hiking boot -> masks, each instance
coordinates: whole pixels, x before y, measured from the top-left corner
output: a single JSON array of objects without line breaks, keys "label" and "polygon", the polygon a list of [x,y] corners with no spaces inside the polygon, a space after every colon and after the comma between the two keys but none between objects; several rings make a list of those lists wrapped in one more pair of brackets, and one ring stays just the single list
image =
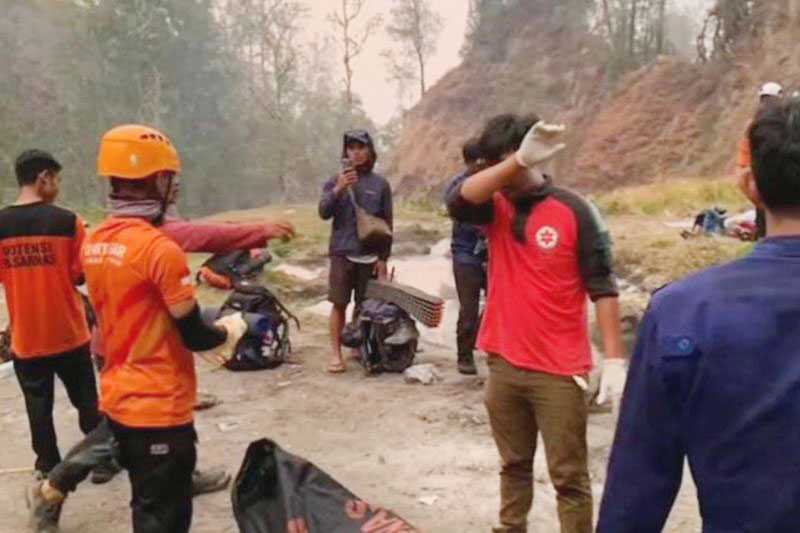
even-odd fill
[{"label": "hiking boot", "polygon": [[108,482],[116,476],[122,469],[114,458],[95,467],[92,471],[91,478],[91,482],[95,484],[103,484]]},{"label": "hiking boot", "polygon": [[42,481],[36,481],[27,488],[25,494],[26,504],[29,511],[28,523],[30,530],[36,533],[58,533],[58,522],[60,517],[63,501],[55,503],[50,503],[45,500],[41,492]]},{"label": "hiking boot", "polygon": [[477,369],[474,360],[473,354],[464,354],[458,356],[457,368],[460,374],[467,375],[477,375]]},{"label": "hiking boot", "polygon": [[407,320],[403,320],[393,334],[385,338],[383,342],[388,346],[403,346],[418,338],[418,333],[413,323]]},{"label": "hiking boot", "polygon": [[224,470],[212,470],[202,471],[195,469],[192,474],[192,496],[202,494],[215,492],[223,490],[227,487],[231,480],[231,476]]}]

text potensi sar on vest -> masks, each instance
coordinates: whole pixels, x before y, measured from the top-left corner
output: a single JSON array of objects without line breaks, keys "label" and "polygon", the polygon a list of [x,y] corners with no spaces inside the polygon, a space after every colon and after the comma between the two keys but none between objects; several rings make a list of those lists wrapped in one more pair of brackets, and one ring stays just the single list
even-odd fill
[{"label": "text potensi sar on vest", "polygon": [[50,266],[55,265],[56,261],[54,249],[52,243],[44,241],[29,243],[23,243],[3,246],[3,252],[4,268],[15,268],[41,266]]},{"label": "text potensi sar on vest", "polygon": [[122,262],[127,252],[127,246],[117,243],[100,242],[101,243],[86,244],[83,249],[83,255],[85,264],[100,264],[107,262],[119,266]]}]

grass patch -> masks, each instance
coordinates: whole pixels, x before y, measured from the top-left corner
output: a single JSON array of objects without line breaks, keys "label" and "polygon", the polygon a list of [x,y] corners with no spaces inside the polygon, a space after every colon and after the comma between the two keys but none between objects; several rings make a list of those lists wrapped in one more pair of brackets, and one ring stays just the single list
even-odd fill
[{"label": "grass patch", "polygon": [[687,240],[681,238],[679,229],[670,227],[657,218],[644,219],[640,216],[627,216],[623,217],[609,217],[609,224],[614,241],[615,268],[618,274],[635,282],[650,290],[685,277],[703,269],[728,262],[743,257],[752,249],[752,243],[738,241],[732,238],[699,237]]},{"label": "grass patch", "polygon": [[749,204],[730,179],[674,179],[646,185],[622,189],[601,195],[595,198],[598,205],[606,215],[632,215],[684,217],[693,215],[702,210],[715,205],[725,207],[731,212],[747,209]]},{"label": "grass patch", "polygon": [[703,269],[741,258],[752,249],[753,244],[730,238],[698,237],[686,240],[680,236],[681,229],[667,223],[678,218],[689,219],[702,210],[715,205],[727,208],[731,214],[753,208],[729,179],[673,179],[651,184],[621,189],[598,196],[595,200],[607,218],[614,242],[615,267],[618,273],[650,290],[685,277]]},{"label": "grass patch", "polygon": [[[263,208],[221,213],[208,218],[208,220],[257,223],[273,219],[287,219],[295,225],[297,237],[289,242],[271,241],[270,251],[277,257],[291,260],[296,263],[312,263],[327,256],[327,249],[330,233],[330,221],[322,221],[318,214],[316,204],[299,204],[282,206],[268,206]],[[450,227],[446,214],[432,203],[423,201],[397,201],[394,207],[394,216],[397,240],[412,238],[417,241],[434,242],[447,235]]]},{"label": "grass patch", "polygon": [[246,223],[263,223],[270,220],[285,219],[290,221],[295,226],[296,238],[288,242],[283,242],[275,240],[270,242],[269,249],[277,258],[289,258],[300,262],[317,260],[327,254],[327,244],[330,232],[329,222],[322,221],[318,214],[316,204],[297,204],[293,205],[270,206],[254,209],[224,212],[208,217],[207,220]]},{"label": "grass patch", "polygon": [[441,198],[433,194],[406,199],[399,202],[395,202],[395,218],[396,222],[411,221],[419,223],[424,222],[440,222],[444,220],[449,220],[448,214]]}]

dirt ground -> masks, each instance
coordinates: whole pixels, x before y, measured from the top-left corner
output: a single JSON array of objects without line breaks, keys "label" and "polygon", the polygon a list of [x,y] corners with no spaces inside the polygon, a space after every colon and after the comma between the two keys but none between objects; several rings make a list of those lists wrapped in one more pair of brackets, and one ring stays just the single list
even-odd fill
[{"label": "dirt ground", "polygon": [[[305,313],[304,329],[295,342],[298,364],[255,373],[216,371],[198,359],[199,387],[220,397],[223,404],[197,414],[196,423],[199,436],[199,466],[222,466],[237,472],[249,441],[268,436],[293,453],[309,458],[362,498],[391,508],[426,532],[488,532],[496,515],[498,499],[497,459],[482,402],[483,378],[464,378],[455,372],[451,349],[426,345],[418,361],[436,363],[444,377],[443,382],[425,387],[405,384],[399,375],[365,378],[352,362],[346,375],[332,377],[323,372],[327,349],[323,318]],[[61,522],[63,533],[101,533],[129,531],[129,490],[125,473],[106,485],[97,487],[86,481],[66,503]],[[30,467],[33,461],[23,401],[14,377],[0,380],[0,424],[5,443],[0,468]],[[228,491],[195,498],[193,533],[236,532]],[[0,474],[0,532],[24,531],[25,510],[22,495],[30,474]],[[557,531],[554,493],[548,482],[542,456],[536,462],[536,496],[530,520],[532,531],[542,533]],[[591,470],[598,502],[614,423],[612,415],[594,415],[590,421]],[[55,416],[63,454],[79,437],[76,416],[60,386]],[[700,530],[691,488],[686,486],[678,501],[667,531],[683,532]]]},{"label": "dirt ground", "polygon": [[[260,372],[242,373],[215,370],[203,360],[197,359],[200,389],[217,395],[223,403],[211,409],[197,413],[199,467],[223,467],[236,474],[248,443],[267,436],[291,452],[311,460],[363,499],[393,510],[425,532],[489,532],[498,510],[498,460],[481,398],[486,371],[483,360],[479,361],[480,377],[463,377],[455,371],[454,317],[445,317],[445,329],[424,341],[417,362],[436,364],[444,381],[428,386],[406,384],[400,375],[365,377],[355,362],[350,361],[346,375],[332,376],[324,372],[329,352],[326,317],[310,310],[319,299],[291,302],[292,309],[301,310],[302,332],[293,331],[294,364]],[[130,531],[129,488],[124,472],[107,485],[96,486],[87,481],[67,500],[61,520],[62,533],[110,533]],[[5,453],[0,456],[0,470],[31,467],[33,460],[24,405],[15,377],[0,378],[0,432],[3,436]],[[0,533],[24,531],[26,513],[23,492],[31,473],[0,473]],[[615,423],[612,414],[591,415],[589,425],[590,465],[597,512]],[[193,533],[237,532],[231,508],[229,491],[195,498]],[[540,533],[558,532],[555,498],[541,451],[535,462],[536,496],[530,518],[530,531]],[[689,472],[665,531],[685,533],[702,529]],[[55,417],[62,453],[80,438],[76,413],[58,384]],[[422,260],[401,261],[399,270],[416,268],[430,281],[434,268],[443,280],[441,263]],[[307,239],[314,244],[322,238],[320,229],[308,222]],[[222,297],[203,291],[200,299],[212,304]],[[5,304],[0,300],[0,314],[4,316]]]}]

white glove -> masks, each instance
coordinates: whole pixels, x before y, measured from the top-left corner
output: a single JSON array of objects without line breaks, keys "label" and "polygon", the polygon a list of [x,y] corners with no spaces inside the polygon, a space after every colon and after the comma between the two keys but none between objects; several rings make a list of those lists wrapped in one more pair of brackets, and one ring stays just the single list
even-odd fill
[{"label": "white glove", "polygon": [[604,358],[599,390],[595,402],[599,405],[601,405],[610,399],[615,404],[621,397],[624,389],[627,375],[627,364],[624,358]]},{"label": "white glove", "polygon": [[226,341],[221,345],[209,351],[226,361],[232,358],[236,345],[249,328],[240,312],[236,312],[222,317],[215,321],[214,325],[225,329],[227,333]]},{"label": "white glove", "polygon": [[572,377],[573,381],[577,384],[580,389],[586,393],[589,389],[589,384],[587,380],[583,377],[579,375],[573,375]]},{"label": "white glove", "polygon": [[539,121],[528,131],[515,155],[518,164],[524,167],[529,168],[549,159],[567,146],[559,141],[565,129],[564,125],[558,125],[548,124],[543,121]]}]

